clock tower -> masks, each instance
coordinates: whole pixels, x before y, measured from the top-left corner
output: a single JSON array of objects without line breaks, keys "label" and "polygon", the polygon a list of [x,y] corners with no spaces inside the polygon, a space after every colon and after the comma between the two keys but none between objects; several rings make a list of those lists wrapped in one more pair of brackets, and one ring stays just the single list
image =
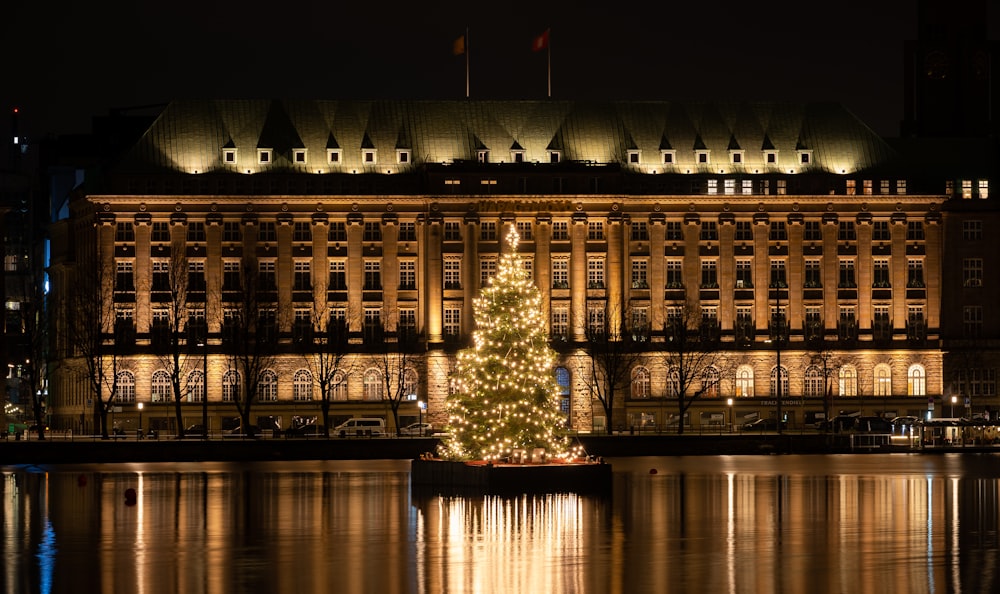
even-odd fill
[{"label": "clock tower", "polygon": [[997,131],[997,119],[1000,115],[1000,105],[991,89],[995,61],[1000,55],[997,42],[988,40],[988,0],[919,0],[918,40],[907,42],[905,49],[904,107],[903,136],[940,137],[974,137],[990,135]]}]

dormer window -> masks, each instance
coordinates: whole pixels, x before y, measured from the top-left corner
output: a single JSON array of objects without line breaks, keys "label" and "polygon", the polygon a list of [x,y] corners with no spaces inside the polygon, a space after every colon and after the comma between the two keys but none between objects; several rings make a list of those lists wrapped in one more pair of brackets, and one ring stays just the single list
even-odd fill
[{"label": "dormer window", "polygon": [[237,148],[222,148],[222,158],[224,163],[227,164],[235,165],[237,161]]},{"label": "dormer window", "polygon": [[362,149],[362,162],[367,165],[373,165],[377,163],[376,156],[376,149]]},{"label": "dormer window", "polygon": [[730,160],[730,164],[742,164],[744,161],[744,155],[745,151],[741,149],[739,150],[729,150]]},{"label": "dormer window", "polygon": [[296,164],[306,164],[307,158],[306,149],[302,148],[297,149],[293,149],[293,162]]},{"label": "dormer window", "polygon": [[510,152],[511,158],[512,163],[523,163],[525,159],[525,151],[521,150],[511,150]]},{"label": "dormer window", "polygon": [[270,164],[272,161],[272,149],[258,148],[257,150],[258,160],[258,164]]},{"label": "dormer window", "polygon": [[763,156],[765,164],[770,165],[777,165],[778,159],[778,150],[763,150]]},{"label": "dormer window", "polygon": [[555,150],[548,151],[549,157],[549,163],[561,163],[561,151]]},{"label": "dormer window", "polygon": [[803,165],[807,165],[812,163],[812,159],[813,155],[811,150],[798,150],[799,163]]},{"label": "dormer window", "polygon": [[339,164],[342,162],[341,153],[341,149],[327,149],[328,157],[328,163],[333,164]]},{"label": "dormer window", "polygon": [[479,149],[477,152],[477,161],[480,163],[489,163],[489,150],[485,149]]},{"label": "dormer window", "polygon": [[397,164],[406,164],[410,163],[411,153],[410,149],[396,149],[397,160]]},{"label": "dormer window", "polygon": [[704,149],[695,150],[696,163],[701,164],[710,164],[710,150]]},{"label": "dormer window", "polygon": [[627,163],[634,165],[638,165],[640,162],[640,151],[636,149],[629,149],[627,152]]},{"label": "dormer window", "polygon": [[666,165],[671,165],[676,163],[676,150],[661,150],[661,162]]}]

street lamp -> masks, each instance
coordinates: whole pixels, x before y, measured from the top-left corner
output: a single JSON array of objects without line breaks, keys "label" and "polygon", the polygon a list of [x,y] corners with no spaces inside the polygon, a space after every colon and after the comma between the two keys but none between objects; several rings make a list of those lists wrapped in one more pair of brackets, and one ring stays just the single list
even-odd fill
[{"label": "street lamp", "polygon": [[733,398],[727,398],[728,414],[728,418],[727,423],[729,426],[729,431],[731,432],[733,427],[732,423],[733,415],[732,410],[733,402]]},{"label": "street lamp", "polygon": [[138,432],[137,439],[141,439],[142,435],[142,412],[144,407],[144,403],[140,402],[137,403],[138,415]]},{"label": "street lamp", "polygon": [[426,408],[426,403],[422,400],[418,402],[418,425],[420,428],[420,434],[422,437],[424,433],[424,429],[422,425],[422,419],[423,413]]},{"label": "street lamp", "polygon": [[202,389],[202,425],[203,439],[208,440],[208,418],[207,395],[207,359],[208,351],[207,338],[199,346],[203,346],[203,366]]},{"label": "street lamp", "polygon": [[952,396],[951,399],[951,410],[950,417],[954,419],[954,407],[957,401],[957,396]]}]

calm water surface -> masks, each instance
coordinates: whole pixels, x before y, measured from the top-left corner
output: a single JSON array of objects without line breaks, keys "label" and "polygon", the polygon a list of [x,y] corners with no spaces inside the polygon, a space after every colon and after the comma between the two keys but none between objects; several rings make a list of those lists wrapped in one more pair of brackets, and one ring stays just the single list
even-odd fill
[{"label": "calm water surface", "polygon": [[[299,594],[333,592],[423,593],[454,592],[605,592],[972,593],[1000,591],[998,552],[1000,455],[895,455],[650,458],[613,459],[615,480],[612,496],[445,497],[410,493],[408,462],[385,461],[230,464],[139,464],[2,468],[2,586],[4,592],[174,593],[287,592]],[[137,491],[134,504],[124,496],[128,488]]]}]

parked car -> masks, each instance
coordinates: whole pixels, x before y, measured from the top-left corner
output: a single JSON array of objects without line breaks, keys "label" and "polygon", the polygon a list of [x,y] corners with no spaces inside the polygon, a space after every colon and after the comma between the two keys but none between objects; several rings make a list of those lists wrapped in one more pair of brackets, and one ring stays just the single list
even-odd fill
[{"label": "parked car", "polygon": [[284,435],[287,437],[313,437],[322,435],[322,426],[314,423],[310,423],[306,424],[300,424],[294,425],[285,430]]},{"label": "parked car", "polygon": [[399,434],[403,436],[431,436],[434,431],[433,426],[429,423],[414,423],[400,429]]},{"label": "parked car", "polygon": [[920,423],[920,418],[916,416],[896,416],[891,422],[893,435],[908,436],[912,436],[914,433],[916,425]]},{"label": "parked car", "polygon": [[184,432],[185,437],[204,437],[206,434],[205,426],[201,424],[194,424],[187,427]]},{"label": "parked car", "polygon": [[[743,431],[776,431],[778,428],[778,420],[774,418],[759,418],[743,425]],[[787,427],[787,421],[782,423],[783,429]]]},{"label": "parked car", "polygon": [[334,433],[340,437],[357,436],[382,436],[385,431],[385,421],[381,418],[352,418],[334,428]]}]

